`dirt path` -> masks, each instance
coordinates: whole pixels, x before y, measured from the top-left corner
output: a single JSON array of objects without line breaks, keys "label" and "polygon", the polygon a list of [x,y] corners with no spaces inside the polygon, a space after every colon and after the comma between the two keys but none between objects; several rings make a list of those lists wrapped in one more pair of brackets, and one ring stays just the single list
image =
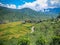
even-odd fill
[{"label": "dirt path", "polygon": [[36,27],[32,26],[31,31],[32,34],[34,32],[34,28]]}]

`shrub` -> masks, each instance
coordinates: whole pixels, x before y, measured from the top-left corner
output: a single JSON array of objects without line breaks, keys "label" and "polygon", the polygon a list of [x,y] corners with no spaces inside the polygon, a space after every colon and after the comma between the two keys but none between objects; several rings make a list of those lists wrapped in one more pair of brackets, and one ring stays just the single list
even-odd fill
[{"label": "shrub", "polygon": [[60,45],[60,38],[53,38],[53,41],[49,44],[52,45]]},{"label": "shrub", "polygon": [[36,41],[36,45],[44,45],[45,43],[45,42],[41,37],[40,39]]},{"label": "shrub", "polygon": [[29,45],[30,43],[31,42],[27,39],[21,39],[18,43],[18,45]]}]

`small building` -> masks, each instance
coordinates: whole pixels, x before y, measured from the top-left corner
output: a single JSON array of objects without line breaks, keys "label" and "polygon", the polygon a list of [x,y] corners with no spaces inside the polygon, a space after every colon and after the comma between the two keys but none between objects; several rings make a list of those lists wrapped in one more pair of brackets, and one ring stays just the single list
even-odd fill
[{"label": "small building", "polygon": [[23,25],[24,23],[25,25],[26,21],[21,21]]}]

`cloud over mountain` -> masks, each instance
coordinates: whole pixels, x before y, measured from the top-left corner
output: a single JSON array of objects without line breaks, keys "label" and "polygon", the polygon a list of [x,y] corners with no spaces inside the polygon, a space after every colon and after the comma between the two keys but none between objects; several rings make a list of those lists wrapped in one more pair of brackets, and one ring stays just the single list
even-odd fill
[{"label": "cloud over mountain", "polygon": [[30,8],[38,11],[41,10],[43,11],[43,9],[51,8],[55,8],[60,7],[60,2],[59,4],[60,0],[37,0],[31,3],[32,2],[27,3],[26,1],[24,5],[22,5],[18,6],[18,9],[25,8]]},{"label": "cloud over mountain", "polygon": [[26,2],[22,5],[18,5],[18,7],[14,4],[4,4],[0,3],[0,6],[2,6],[15,9],[19,9],[26,8],[30,8],[34,10],[39,11],[39,10],[44,11],[44,9],[52,8],[56,8],[60,7],[60,0],[38,0],[31,2],[27,2],[23,1]]},{"label": "cloud over mountain", "polygon": [[0,7],[1,6],[9,8],[16,9],[16,5],[12,4],[4,4],[0,3]]}]

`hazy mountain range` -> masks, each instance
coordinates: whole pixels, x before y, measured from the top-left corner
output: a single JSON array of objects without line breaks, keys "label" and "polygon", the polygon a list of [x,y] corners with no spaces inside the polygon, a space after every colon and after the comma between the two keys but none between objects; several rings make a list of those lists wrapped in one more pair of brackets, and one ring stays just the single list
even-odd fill
[{"label": "hazy mountain range", "polygon": [[[60,12],[60,8],[52,9],[48,9],[44,10],[44,12],[39,11],[39,12],[33,10],[28,8],[18,9],[11,9],[4,7],[0,7],[0,21],[14,21],[27,20],[36,20],[45,19],[49,19],[53,17],[55,18],[58,14]],[[45,11],[48,10],[50,11]]]}]

